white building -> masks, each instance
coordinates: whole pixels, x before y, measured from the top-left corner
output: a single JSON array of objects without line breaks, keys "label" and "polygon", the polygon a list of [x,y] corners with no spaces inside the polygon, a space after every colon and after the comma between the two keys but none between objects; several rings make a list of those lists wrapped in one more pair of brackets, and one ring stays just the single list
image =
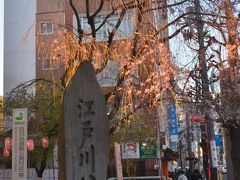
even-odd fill
[{"label": "white building", "polygon": [[3,84],[4,88],[3,93],[5,95],[11,91],[15,87],[22,82],[30,80],[35,78],[35,37],[34,33],[36,5],[36,0],[5,0],[4,3],[4,77]]}]

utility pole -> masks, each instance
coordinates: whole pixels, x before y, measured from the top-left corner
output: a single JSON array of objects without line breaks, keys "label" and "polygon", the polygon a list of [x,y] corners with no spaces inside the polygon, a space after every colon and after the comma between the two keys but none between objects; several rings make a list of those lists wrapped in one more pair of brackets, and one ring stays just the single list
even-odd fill
[{"label": "utility pole", "polygon": [[[209,83],[207,71],[207,67],[205,53],[206,55],[206,49],[204,43],[204,27],[203,29],[204,24],[202,20],[201,13],[200,15],[201,11],[200,0],[194,0],[195,12],[196,12],[195,17],[196,21],[195,22],[197,30],[198,42],[199,46],[198,53],[198,57],[200,68],[200,76],[202,83],[202,91],[201,93],[203,101],[202,99],[201,104],[202,102],[201,109],[202,113],[204,117],[203,117],[206,122],[207,127],[208,131],[208,136],[209,142],[215,142],[214,126],[213,122],[208,115],[209,113],[208,107],[204,106],[206,102],[209,95]],[[217,180],[217,167],[214,167],[214,165],[212,159],[212,153],[209,154],[211,155],[208,158],[204,158],[205,163],[204,164],[208,163],[210,160],[211,164],[211,177],[208,177],[208,180]],[[202,142],[203,149],[204,150],[206,151],[208,149],[211,151],[211,148],[209,147],[209,143],[204,143],[202,140],[203,144]],[[205,171],[206,173],[206,168]]]}]

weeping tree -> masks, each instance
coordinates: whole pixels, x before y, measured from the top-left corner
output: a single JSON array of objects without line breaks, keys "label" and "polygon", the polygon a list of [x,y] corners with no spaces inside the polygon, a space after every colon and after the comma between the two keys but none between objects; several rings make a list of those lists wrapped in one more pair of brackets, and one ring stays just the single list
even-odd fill
[{"label": "weeping tree", "polygon": [[[64,26],[64,31],[60,32],[61,38],[53,38],[51,45],[51,55],[53,58],[58,57],[63,51],[66,58],[65,65],[65,71],[61,79],[63,90],[71,83],[71,78],[84,60],[89,60],[93,65],[98,79],[104,78],[113,79],[110,85],[104,88],[105,92],[105,96],[109,109],[109,116],[110,132],[115,133],[125,126],[130,121],[128,117],[140,112],[146,116],[153,115],[151,119],[157,119],[159,111],[163,113],[163,108],[167,98],[166,93],[171,87],[170,80],[177,79],[177,69],[174,62],[171,59],[171,55],[168,50],[168,41],[182,32],[188,32],[189,28],[189,24],[180,23],[187,18],[191,20],[190,16],[196,12],[183,12],[177,7],[184,6],[192,2],[185,0],[173,1],[168,3],[165,1],[159,1],[144,0],[130,1],[109,0],[111,1],[98,0],[94,4],[87,0],[83,2],[76,0],[70,0],[65,2],[66,13],[66,17],[74,17],[72,22],[59,26]],[[173,32],[168,35],[168,28],[177,25]],[[168,12],[175,15],[169,23],[168,21]],[[146,121],[142,123],[147,129],[151,123]],[[109,70],[115,72],[109,77],[105,77]],[[45,47],[39,46],[38,52]],[[111,68],[113,63],[116,68]],[[60,134],[60,140],[64,138]],[[64,179],[64,173],[60,176]],[[64,161],[59,163],[63,165]],[[62,153],[59,157],[63,157]],[[59,148],[64,150],[64,147]],[[60,170],[60,173],[65,171]],[[153,120],[152,122],[157,123]]]},{"label": "weeping tree", "polygon": [[[171,88],[170,79],[182,80],[181,77],[186,78],[187,82],[183,89],[191,97],[186,99],[193,106],[200,109],[204,106],[218,114],[218,118],[213,118],[229,131],[232,144],[232,159],[234,163],[235,180],[238,176],[239,168],[237,163],[239,159],[237,151],[239,145],[235,139],[238,135],[239,122],[238,99],[238,75],[239,71],[238,54],[238,1],[220,1],[216,2],[196,0],[164,1],[138,0],[134,1],[128,0],[124,1],[114,0],[107,1],[99,0],[93,4],[88,0],[83,2],[76,0],[68,0],[66,4],[66,14],[74,17],[73,23],[65,24],[61,39],[53,39],[51,48],[53,57],[57,57],[61,52],[65,52],[65,72],[61,79],[63,90],[71,83],[71,79],[83,60],[89,60],[93,65],[98,79],[105,78],[106,70],[111,71],[110,65],[114,64],[116,68],[111,69],[116,73],[109,78],[114,80],[105,89],[105,97],[109,107],[109,124],[113,133],[122,128],[127,121],[128,117],[139,112],[147,113],[166,101],[166,92]],[[178,76],[176,67],[168,50],[168,41],[177,36],[189,48],[194,56],[198,57],[191,67],[180,67],[183,71],[183,76]],[[214,92],[208,89],[214,84],[221,90]],[[180,62],[184,64],[183,57],[187,51],[183,50]],[[197,3],[200,8],[195,8]],[[119,113],[119,108],[124,110]],[[181,50],[177,49],[173,54]]]},{"label": "weeping tree", "polygon": [[[56,52],[64,50],[66,54],[66,63],[65,72],[62,78],[62,85],[65,89],[71,83],[71,79],[75,72],[84,60],[88,60],[93,64],[98,80],[102,78],[108,78],[113,79],[112,83],[103,89],[105,90],[105,96],[109,110],[108,115],[111,134],[119,132],[119,129],[123,128],[132,121],[136,121],[138,118],[128,118],[138,113],[142,113],[145,119],[141,126],[147,128],[157,121],[158,114],[157,107],[159,107],[159,101],[163,102],[165,94],[170,87],[170,80],[177,70],[168,51],[167,40],[181,32],[178,30],[169,36],[167,32],[168,26],[173,25],[167,22],[167,5],[166,1],[149,1],[145,0],[139,1],[120,1],[114,0],[108,1],[100,0],[95,2],[94,4],[87,0],[83,3],[76,1],[69,0],[67,3],[67,13],[74,16],[74,27],[67,25],[64,33],[65,37],[64,42],[55,41]],[[105,76],[111,67],[113,63],[117,68],[113,70],[115,75]],[[62,170],[60,168],[60,178],[65,178]],[[64,167],[64,162],[60,160],[61,167]],[[147,123],[146,118],[148,115],[151,117]],[[60,134],[60,139],[63,139],[62,134]],[[59,157],[64,157],[62,153]]]}]

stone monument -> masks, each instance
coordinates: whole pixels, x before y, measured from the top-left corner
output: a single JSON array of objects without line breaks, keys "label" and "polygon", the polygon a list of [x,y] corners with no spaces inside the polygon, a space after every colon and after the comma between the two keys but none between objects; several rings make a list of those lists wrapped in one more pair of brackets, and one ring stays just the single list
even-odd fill
[{"label": "stone monument", "polygon": [[64,115],[65,159],[65,166],[66,180],[107,180],[108,156],[108,126],[106,106],[105,98],[104,97],[96,79],[93,67],[89,61],[85,61],[81,63],[79,68],[72,79],[71,84],[67,89],[64,98]]}]

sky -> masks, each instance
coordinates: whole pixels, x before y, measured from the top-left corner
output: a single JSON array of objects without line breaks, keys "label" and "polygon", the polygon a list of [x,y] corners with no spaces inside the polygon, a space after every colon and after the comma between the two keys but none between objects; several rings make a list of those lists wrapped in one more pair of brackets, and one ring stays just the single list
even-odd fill
[{"label": "sky", "polygon": [[4,0],[0,0],[0,96],[4,95],[3,94],[3,31],[4,15]]}]

